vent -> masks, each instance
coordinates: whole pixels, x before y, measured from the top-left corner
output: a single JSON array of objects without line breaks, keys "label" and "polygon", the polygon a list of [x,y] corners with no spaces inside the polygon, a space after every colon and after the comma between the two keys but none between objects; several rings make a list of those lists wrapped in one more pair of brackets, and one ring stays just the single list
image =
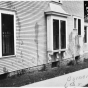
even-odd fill
[{"label": "vent", "polygon": [[59,66],[58,65],[58,61],[54,62],[52,62],[52,68]]}]

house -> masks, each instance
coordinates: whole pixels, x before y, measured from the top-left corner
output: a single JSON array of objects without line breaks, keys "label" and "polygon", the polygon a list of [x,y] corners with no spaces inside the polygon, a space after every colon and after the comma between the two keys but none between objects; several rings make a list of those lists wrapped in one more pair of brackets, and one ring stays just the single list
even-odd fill
[{"label": "house", "polygon": [[[44,66],[49,69],[49,68],[54,67],[58,65],[60,66],[68,64],[71,60],[83,61],[84,57],[82,56],[87,53],[88,49],[87,46],[88,48],[87,42],[88,44],[88,37],[87,33],[88,33],[87,29],[88,25],[87,22],[84,22],[84,2],[82,1],[57,1],[54,0],[50,1],[0,1],[0,29],[1,27],[0,34],[1,34],[0,39],[0,74],[8,73],[9,72],[12,76],[12,74],[16,74],[16,72],[21,70],[24,69],[28,71],[37,70],[41,70]],[[86,37],[84,37],[84,32],[85,34]],[[85,42],[83,41],[84,39],[85,41]],[[85,30],[86,32],[83,31]]]}]

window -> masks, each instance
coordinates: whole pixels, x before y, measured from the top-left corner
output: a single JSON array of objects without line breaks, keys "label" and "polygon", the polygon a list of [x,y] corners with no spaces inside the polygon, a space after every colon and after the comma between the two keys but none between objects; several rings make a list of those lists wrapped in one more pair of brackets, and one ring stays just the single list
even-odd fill
[{"label": "window", "polygon": [[81,35],[81,19],[78,19],[78,35]]},{"label": "window", "polygon": [[59,49],[59,20],[57,20],[53,19],[53,46],[54,50]]},{"label": "window", "polygon": [[10,11],[2,11],[1,9],[0,16],[0,20],[1,18],[0,24],[1,22],[0,29],[1,27],[0,34],[1,32],[0,41],[1,41],[0,44],[0,48],[1,54],[0,52],[0,57],[4,56],[15,55],[15,47],[16,43],[15,45],[16,40],[15,36],[16,38],[15,29],[15,13]]},{"label": "window", "polygon": [[84,43],[87,43],[87,27],[85,25],[84,30]]},{"label": "window", "polygon": [[[66,47],[66,21],[53,19],[53,46],[54,50],[63,49],[67,48]],[[59,23],[60,21],[60,25],[59,27]]]},{"label": "window", "polygon": [[2,29],[2,56],[10,55],[14,55],[14,16],[13,15],[5,14],[1,13],[1,21],[2,25],[1,23]]},{"label": "window", "polygon": [[61,20],[60,23],[61,23],[61,27],[60,31],[61,33],[60,32],[61,36],[61,49],[65,49],[66,47],[66,21]]},{"label": "window", "polygon": [[78,31],[78,35],[81,35],[81,19],[75,18],[74,19],[74,29],[77,29]]},{"label": "window", "polygon": [[74,18],[74,27],[76,30],[77,26],[77,18]]},{"label": "window", "polygon": [[54,16],[48,16],[47,19],[47,47],[48,51],[55,52],[60,52],[58,51],[62,52],[60,51],[65,51],[67,47],[66,45],[67,43],[66,38],[67,40],[67,34],[66,36],[67,31],[66,33],[67,29],[66,31],[67,28],[66,24],[67,26],[67,18]]}]

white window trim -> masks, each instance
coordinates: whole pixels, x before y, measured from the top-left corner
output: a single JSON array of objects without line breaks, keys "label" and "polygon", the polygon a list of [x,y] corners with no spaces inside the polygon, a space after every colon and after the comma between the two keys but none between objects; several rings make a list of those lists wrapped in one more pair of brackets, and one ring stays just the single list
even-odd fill
[{"label": "white window trim", "polygon": [[16,55],[16,18],[15,11],[6,10],[2,9],[0,9],[0,33],[1,34],[2,34],[1,29],[2,29],[1,22],[1,13],[14,15],[14,55],[2,56],[2,37],[0,34],[0,53],[0,58],[7,57],[11,57]]},{"label": "white window trim", "polygon": [[[48,47],[48,51],[51,51],[51,52],[61,52],[61,51],[65,51],[67,49],[67,18],[64,17],[60,17],[60,16],[49,16],[49,17],[47,17],[47,47]],[[66,22],[66,48],[64,49],[53,50],[53,19],[59,20],[59,31],[60,31],[60,20],[62,20]],[[59,43],[59,47],[61,47],[61,42]],[[59,34],[59,38],[60,38],[60,34]],[[59,32],[60,33],[60,32]]]},{"label": "white window trim", "polygon": [[[78,19],[80,19],[81,20],[81,24],[82,24],[82,18],[77,16],[73,16],[73,29],[77,30],[77,34],[78,34]],[[76,18],[77,20],[76,24],[76,28],[74,28],[74,18]],[[80,36],[82,35],[77,35],[79,36]],[[80,28],[82,29],[82,27]],[[82,32],[82,30],[80,31]]]}]

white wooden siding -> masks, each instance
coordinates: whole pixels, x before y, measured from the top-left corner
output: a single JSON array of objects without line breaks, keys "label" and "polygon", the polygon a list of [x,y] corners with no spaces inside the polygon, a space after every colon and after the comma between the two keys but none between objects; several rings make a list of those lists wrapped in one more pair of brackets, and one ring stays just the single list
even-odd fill
[{"label": "white wooden siding", "polygon": [[[45,18],[44,11],[46,11],[48,7],[48,3],[50,2],[44,1],[14,1],[12,2],[0,1],[0,8],[13,9],[16,11],[16,55],[15,57],[1,58],[0,59],[0,74],[1,74],[5,73],[3,71],[4,66],[6,68],[8,72],[12,72],[13,71],[22,69],[39,65],[48,63],[47,62],[47,37],[46,39],[47,35],[46,22]],[[63,1],[62,8],[68,13],[72,15],[76,15],[80,17],[82,17],[84,16],[83,9],[83,2],[79,2],[75,1],[74,2],[68,1]],[[69,41],[69,35],[73,28],[73,19],[71,16],[67,18],[68,26],[67,24],[68,28],[67,30],[68,38],[67,38]],[[36,22],[39,25],[38,30],[39,31],[38,36],[38,51],[39,57],[37,61],[37,48],[35,40],[35,28]],[[38,64],[37,62],[38,60]]]},{"label": "white wooden siding", "polygon": [[[35,66],[45,64],[47,60],[45,59],[47,59],[46,54],[47,54],[46,47],[46,27],[44,11],[47,9],[48,3],[49,2],[37,1],[38,2],[34,1],[21,1],[17,2],[19,1],[9,2],[4,1],[0,2],[0,8],[12,9],[16,10],[16,55],[15,57],[1,58],[0,59],[0,74],[1,74],[5,73],[3,71],[4,66],[6,68],[8,72],[9,72],[22,69]],[[35,40],[35,26],[36,22],[39,26],[38,31],[39,31],[38,36],[38,51],[39,57],[37,61],[37,48]],[[38,65],[37,63],[38,60]]]}]

